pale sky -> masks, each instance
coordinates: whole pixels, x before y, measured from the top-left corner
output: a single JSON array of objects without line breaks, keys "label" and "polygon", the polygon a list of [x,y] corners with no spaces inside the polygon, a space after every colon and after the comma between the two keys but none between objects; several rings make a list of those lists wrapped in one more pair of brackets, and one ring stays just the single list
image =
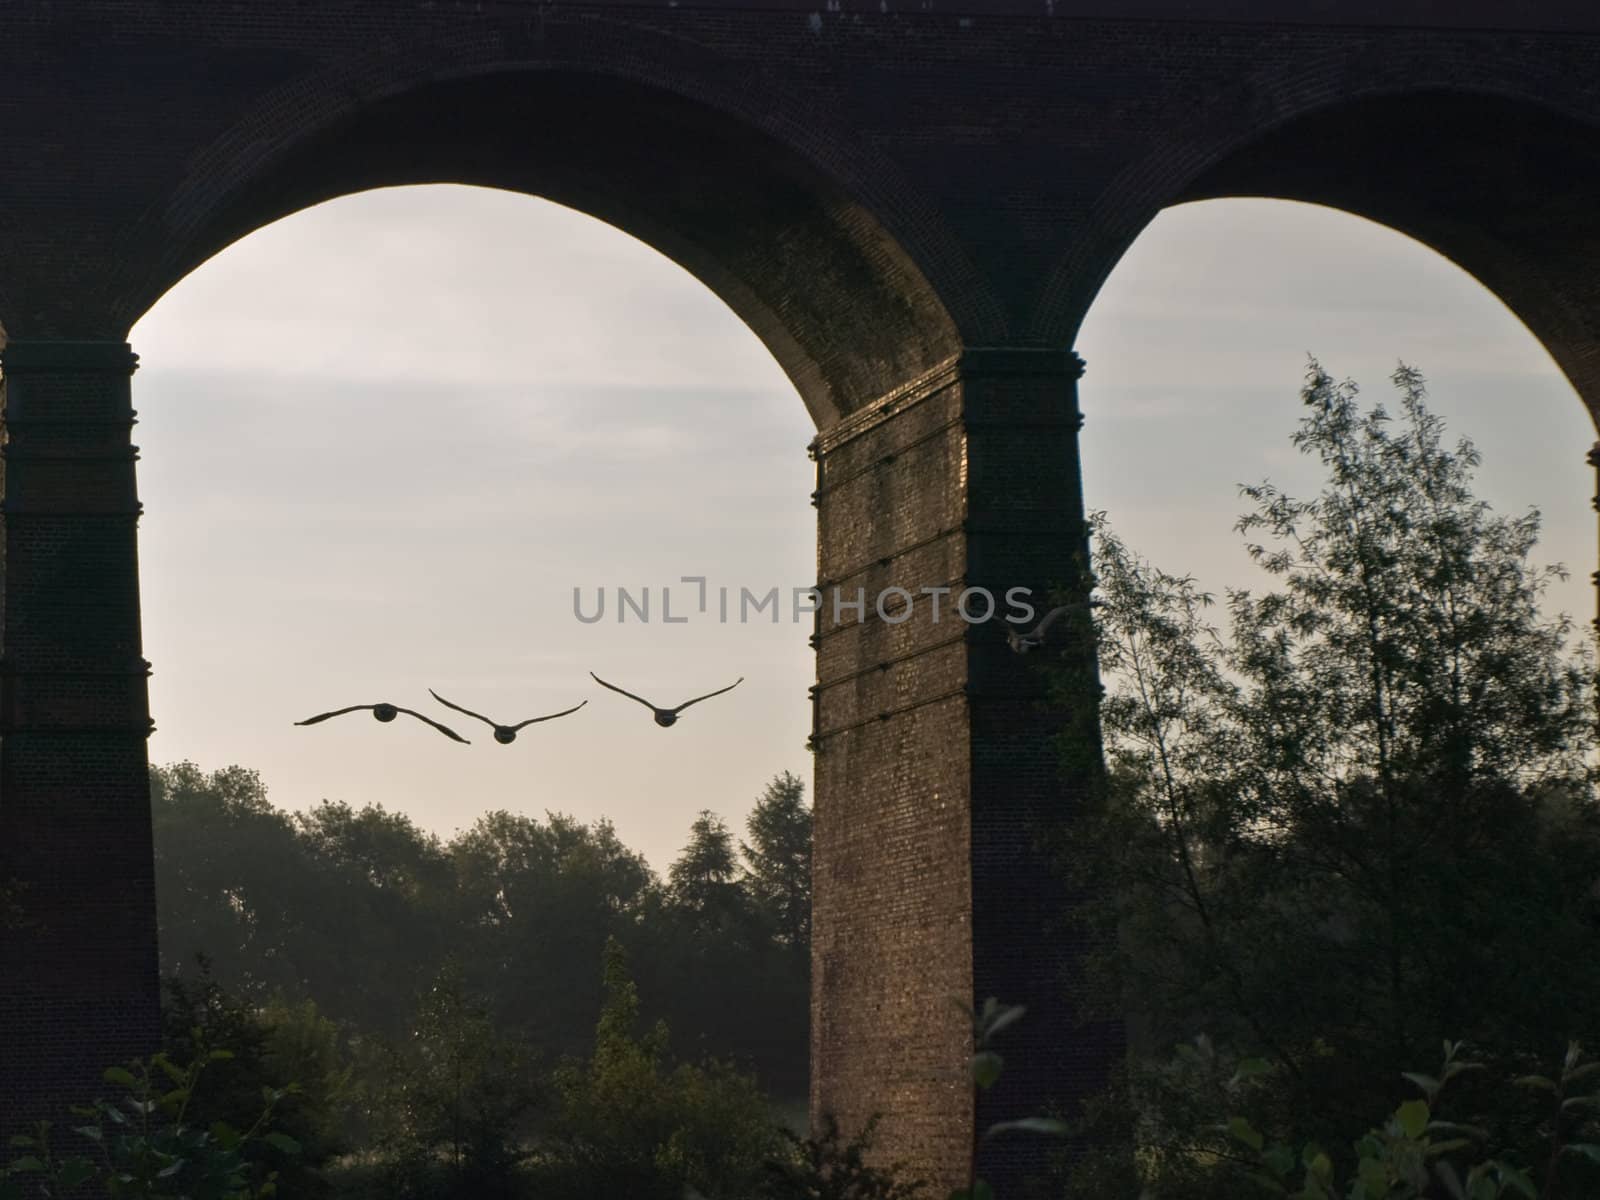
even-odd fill
[{"label": "pale sky", "polygon": [[[314,207],[246,237],[185,278],[132,330],[144,517],[141,542],[146,657],[153,661],[151,761],[258,768],[276,805],[301,810],[323,798],[382,803],[446,837],[492,808],[612,818],[623,841],[665,868],[701,807],[718,811],[737,829],[768,778],[785,769],[809,778],[809,620],[722,622],[694,610],[691,574],[732,590],[807,587],[815,578],[812,425],[799,397],[754,335],[700,283],[651,249],[605,224],[541,200],[492,190],[438,186],[372,191]],[[1504,307],[1458,268],[1403,236],[1344,214],[1303,205],[1239,200],[1187,205],[1159,216],[1109,279],[1080,336],[1086,496],[1139,552],[1214,589],[1259,581],[1230,528],[1240,509],[1236,484],[1266,477],[1305,490],[1317,476],[1289,447],[1307,351],[1376,400],[1402,357],[1429,376],[1434,408],[1484,450],[1479,491],[1499,509],[1545,512],[1544,559],[1566,561],[1574,577],[1555,602],[1587,622],[1596,544],[1589,417],[1543,349]],[[291,722],[329,708],[381,699],[427,711],[474,741],[462,747],[405,718],[386,726],[358,713],[304,729]],[[668,706],[746,676],[738,690],[690,709],[671,731],[588,678],[588,670]],[[589,700],[587,708],[496,745],[487,727],[434,705],[427,688],[509,723]],[[616,587],[652,590],[651,622],[615,622]],[[607,592],[606,620],[586,625],[573,616],[573,587]],[[685,623],[660,621],[660,589],[668,584]]]}]

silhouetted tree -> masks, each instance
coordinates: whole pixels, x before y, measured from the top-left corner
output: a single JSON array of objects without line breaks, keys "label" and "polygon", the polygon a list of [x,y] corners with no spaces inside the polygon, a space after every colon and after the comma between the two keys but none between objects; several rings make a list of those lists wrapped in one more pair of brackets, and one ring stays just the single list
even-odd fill
[{"label": "silhouetted tree", "polygon": [[725,822],[709,810],[701,810],[691,827],[690,840],[668,871],[671,901],[680,912],[689,916],[693,925],[701,932],[729,929],[728,922],[742,916],[747,909],[748,896],[740,884],[732,836]]},{"label": "silhouetted tree", "polygon": [[316,933],[303,901],[311,885],[310,867],[290,816],[272,807],[258,773],[236,766],[206,774],[191,762],[151,768],[158,924],[163,974],[181,974],[192,970],[198,954],[206,957],[217,980],[234,993],[261,1000],[279,987],[292,996],[306,996],[304,973],[296,962]]},{"label": "silhouetted tree", "polygon": [[805,782],[787,771],[773,778],[746,820],[750,841],[741,844],[740,850],[748,865],[746,885],[756,906],[763,912],[779,941],[809,955],[812,873],[812,816],[804,798]]},{"label": "silhouetted tree", "polygon": [[593,1050],[587,1062],[568,1062],[555,1076],[560,1106],[550,1137],[539,1194],[563,1200],[603,1196],[631,1197],[635,1200],[682,1200],[687,1184],[711,1200],[750,1200],[764,1173],[764,1163],[782,1151],[780,1138],[754,1081],[721,1062],[674,1062],[669,1051],[670,1035],[663,1021],[641,1036],[639,996],[620,944],[612,939],[604,949],[604,1004],[597,1024]]},{"label": "silhouetted tree", "polygon": [[397,1196],[431,1194],[433,1176],[445,1174],[450,1194],[490,1197],[516,1195],[515,1175],[523,1156],[521,1142],[527,1116],[538,1101],[539,1085],[530,1051],[521,1038],[497,1028],[481,998],[469,989],[459,963],[448,959],[418,999],[406,1036],[380,1049],[379,1078],[371,1097],[379,1147],[390,1157],[387,1184]]},{"label": "silhouetted tree", "polygon": [[451,842],[449,852],[455,867],[462,921],[458,934],[466,976],[484,993],[497,1020],[522,1031],[552,1054],[579,1053],[586,1044],[600,1005],[599,980],[582,965],[595,961],[609,936],[636,937],[646,898],[658,885],[645,859],[622,846],[608,821],[587,825],[555,813],[542,823],[531,817],[499,811],[487,814]]},{"label": "silhouetted tree", "polygon": [[[1279,586],[1266,594],[1230,593],[1227,635],[1206,623],[1209,595],[1136,559],[1101,522],[1095,537],[1110,795],[1077,822],[1066,861],[1092,898],[1080,915],[1123,932],[1089,975],[1103,1004],[1136,1015],[1139,1048],[1160,1065],[1137,1079],[1133,1094],[1150,1163],[1165,1162],[1171,1195],[1207,1195],[1208,1159],[1187,1148],[1219,1110],[1197,1071],[1166,1066],[1168,1048],[1201,1032],[1276,1066],[1249,1115],[1267,1133],[1314,1138],[1338,1157],[1371,1120],[1404,1097],[1400,1070],[1434,1060],[1444,1038],[1463,1038],[1504,1066],[1545,1062],[1566,1040],[1600,1037],[1600,961],[1591,951],[1600,923],[1600,813],[1591,784],[1593,661],[1572,651],[1567,620],[1542,618],[1538,604],[1555,572],[1531,566],[1538,516],[1498,517],[1470,489],[1478,452],[1465,440],[1448,450],[1417,372],[1399,369],[1400,419],[1358,407],[1354,385],[1336,383],[1314,363],[1302,397],[1309,411],[1293,441],[1324,464],[1327,484],[1314,499],[1293,499],[1268,483],[1242,489],[1255,508],[1238,522],[1253,556]],[[1466,1095],[1467,1116],[1490,1124],[1513,1115]]]}]

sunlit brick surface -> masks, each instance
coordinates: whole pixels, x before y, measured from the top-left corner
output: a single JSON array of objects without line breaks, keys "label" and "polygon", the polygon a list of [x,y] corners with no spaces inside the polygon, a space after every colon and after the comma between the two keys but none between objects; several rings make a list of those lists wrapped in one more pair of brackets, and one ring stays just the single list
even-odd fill
[{"label": "sunlit brick surface", "polygon": [[[1040,838],[1068,810],[1083,782],[1063,779],[1055,739],[1068,722],[1045,703],[1039,674],[1008,648],[999,623],[963,621],[956,600],[966,587],[982,589],[1003,606],[1008,589],[1027,588],[1041,615],[1052,588],[1082,588],[1084,529],[1077,483],[1076,359],[1059,351],[977,350],[870,406],[818,439],[819,582],[824,590],[818,632],[812,1118],[831,1111],[853,1128],[881,1112],[885,1158],[905,1157],[947,1186],[961,1179],[970,1149],[973,1097],[960,1068],[971,1048],[959,1006],[991,995],[1030,1006],[1030,1018],[1008,1037],[1006,1088],[984,1121],[1025,1114],[1092,1089],[1121,1045],[1116,1028],[1075,1029],[1063,998],[1072,945],[1040,933],[1067,903],[1040,850]],[[991,1179],[1012,1180],[1031,1163],[1028,1146],[985,1166]],[[849,602],[863,588],[869,603],[864,617],[834,601],[834,588]],[[901,595],[878,611],[877,598],[894,586],[911,594],[908,618]],[[949,588],[937,619],[927,588]],[[975,617],[988,607],[974,596],[966,608]]]}]

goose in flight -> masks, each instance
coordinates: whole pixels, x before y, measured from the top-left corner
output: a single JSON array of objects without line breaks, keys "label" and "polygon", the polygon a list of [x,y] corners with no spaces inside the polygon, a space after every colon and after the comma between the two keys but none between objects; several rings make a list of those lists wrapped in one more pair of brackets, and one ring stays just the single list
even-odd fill
[{"label": "goose in flight", "polygon": [[440,703],[449,708],[480,720],[492,727],[494,739],[499,743],[505,745],[512,743],[515,739],[518,731],[528,725],[552,719],[570,714],[587,704],[587,700],[567,710],[529,719],[514,725],[501,725],[482,715],[447,700],[429,688],[431,694]]},{"label": "goose in flight", "polygon": [[320,714],[294,723],[302,726],[315,724],[340,715],[355,711],[370,710],[377,721],[386,723],[394,721],[398,713],[406,713],[434,728],[446,736],[458,742],[469,744],[468,740],[447,727],[418,712],[396,705],[381,702],[376,704],[356,705]]},{"label": "goose in flight", "polygon": [[662,727],[669,727],[676,723],[681,712],[689,706],[731,690],[743,681],[743,676],[728,686],[684,702],[675,708],[669,709],[659,708],[643,698],[607,682],[590,672],[592,678],[602,686],[634,700],[652,710],[655,723]]},{"label": "goose in flight", "polygon": [[1015,628],[1008,628],[1006,633],[1008,645],[1014,653],[1023,654],[1045,643],[1048,630],[1066,612],[1098,607],[1094,601],[1062,605],[1049,611],[1032,631],[1022,631]]}]

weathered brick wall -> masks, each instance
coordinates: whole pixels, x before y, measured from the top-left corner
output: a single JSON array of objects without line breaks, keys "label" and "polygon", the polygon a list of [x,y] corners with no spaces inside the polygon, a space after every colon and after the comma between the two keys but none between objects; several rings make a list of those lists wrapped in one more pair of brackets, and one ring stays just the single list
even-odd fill
[{"label": "weathered brick wall", "polygon": [[[877,401],[817,440],[820,610],[818,614],[815,731],[812,1083],[812,1118],[831,1111],[851,1130],[881,1111],[884,1155],[907,1158],[939,1179],[955,1179],[965,1163],[972,1096],[959,1068],[970,1051],[970,1036],[955,1003],[968,1001],[972,990],[970,841],[965,629],[947,613],[935,622],[927,597],[918,596],[904,620],[904,600],[891,595],[881,619],[876,602],[887,587],[959,586],[964,570],[965,457],[959,377],[953,363]],[[848,602],[866,596],[866,617],[842,606],[835,621],[834,594]]]},{"label": "weathered brick wall", "polygon": [[[944,1189],[965,1177],[973,1118],[971,1087],[960,1069],[970,1051],[969,1026],[957,1007],[991,996],[1029,1006],[1030,1017],[1007,1034],[1005,1087],[984,1100],[983,1122],[1025,1115],[1090,1094],[1122,1047],[1118,1027],[1078,1028],[1065,996],[1076,949],[1068,937],[1043,934],[1068,903],[1043,843],[1096,777],[1095,756],[1065,772],[1059,737],[1074,724],[1093,746],[1092,690],[1075,707],[1050,704],[1040,665],[1057,654],[1016,655],[1006,644],[1007,595],[1020,587],[1041,617],[1053,592],[1083,587],[1085,535],[1076,450],[1078,361],[1069,353],[1025,348],[976,349],[881,399],[817,438],[820,614],[815,719],[816,768],[812,1114],[832,1112],[852,1128],[883,1112],[883,1158],[908,1158]],[[1016,1143],[984,1166],[993,1184],[1015,1188],[1048,1146]],[[938,614],[926,589],[945,589]],[[845,606],[860,595],[867,601],[864,615]]]}]

